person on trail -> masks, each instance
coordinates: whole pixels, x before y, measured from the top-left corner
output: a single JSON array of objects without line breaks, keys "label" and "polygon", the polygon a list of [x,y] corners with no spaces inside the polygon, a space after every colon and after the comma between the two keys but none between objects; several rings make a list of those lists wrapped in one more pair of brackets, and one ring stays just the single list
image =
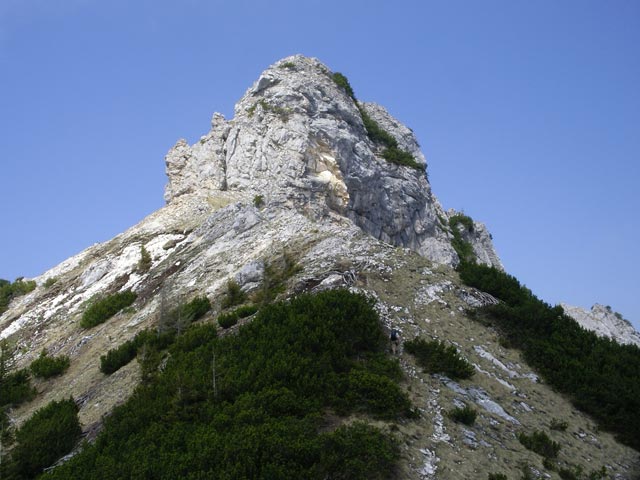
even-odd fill
[{"label": "person on trail", "polygon": [[399,332],[397,329],[393,328],[391,331],[390,336],[391,347],[391,351],[393,355],[396,355],[399,345],[400,340],[399,337]]}]

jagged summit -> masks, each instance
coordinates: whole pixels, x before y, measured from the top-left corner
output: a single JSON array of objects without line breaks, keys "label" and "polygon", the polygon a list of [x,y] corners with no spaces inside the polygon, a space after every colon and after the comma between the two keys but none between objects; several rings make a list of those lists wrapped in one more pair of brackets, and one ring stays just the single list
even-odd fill
[{"label": "jagged summit", "polygon": [[[395,119],[382,106],[357,101],[343,88],[335,82],[331,71],[317,59],[297,55],[283,59],[266,69],[235,106],[235,117],[229,121],[216,112],[213,117],[211,130],[192,146],[180,139],[165,158],[169,180],[165,193],[168,204],[186,194],[214,197],[228,191],[248,200],[259,194],[268,204],[292,207],[318,217],[333,212],[348,218],[370,235],[389,243],[410,248],[436,262],[455,265],[458,260],[444,221],[448,217],[433,194],[425,173],[426,161],[412,131]],[[418,168],[391,163],[383,158],[381,146],[368,137],[361,110],[397,141],[398,148],[412,156]],[[501,266],[484,228],[478,224],[477,234],[471,239],[481,262]]]}]

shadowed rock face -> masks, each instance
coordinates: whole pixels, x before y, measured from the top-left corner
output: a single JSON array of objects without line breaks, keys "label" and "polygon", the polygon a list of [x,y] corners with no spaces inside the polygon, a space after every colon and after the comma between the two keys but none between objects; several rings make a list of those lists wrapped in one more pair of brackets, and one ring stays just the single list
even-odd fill
[{"label": "shadowed rock face", "polygon": [[[348,218],[370,235],[385,242],[410,248],[436,262],[457,265],[458,258],[450,243],[451,235],[437,220],[447,216],[432,192],[425,172],[426,162],[412,131],[395,119],[380,105],[361,102],[360,107],[397,141],[400,148],[410,153],[424,169],[416,169],[387,162],[380,155],[381,149],[369,139],[357,104],[332,78],[329,69],[317,60],[300,56],[293,56],[282,60],[266,70],[236,105],[234,119],[227,121],[219,114],[214,114],[211,131],[192,147],[181,139],[166,156],[168,183],[164,198],[170,203],[183,194],[193,193],[206,196],[224,190],[245,192],[250,195],[262,195],[268,202],[286,205],[316,216],[326,215],[330,211]],[[480,261],[501,266],[489,240],[474,243]]]}]

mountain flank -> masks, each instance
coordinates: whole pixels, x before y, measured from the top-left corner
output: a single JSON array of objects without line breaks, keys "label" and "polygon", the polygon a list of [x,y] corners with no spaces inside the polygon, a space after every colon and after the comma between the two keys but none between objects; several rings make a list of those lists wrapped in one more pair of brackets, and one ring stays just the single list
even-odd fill
[{"label": "mountain flank", "polygon": [[[412,131],[376,104],[359,101],[346,78],[315,59],[297,55],[280,60],[266,70],[237,102],[232,120],[214,113],[210,131],[192,146],[180,139],[166,156],[166,205],[112,240],[92,246],[33,280],[33,286],[18,285],[0,318],[6,369],[0,374],[4,430],[16,432],[16,440],[1,447],[7,478],[34,478],[69,451],[37,463],[17,462],[33,438],[21,432],[51,404],[70,417],[68,399],[76,406],[84,447],[70,427],[75,450],[42,478],[143,478],[384,478],[431,479],[602,478],[632,479],[638,476],[637,424],[630,413],[637,407],[640,351],[636,345],[621,346],[580,329],[560,308],[545,305],[505,273],[486,227],[460,212],[444,210],[430,188],[426,160]],[[600,357],[601,365],[589,365],[582,380],[550,374],[580,368]],[[32,366],[38,360],[45,365],[62,361],[52,376],[37,376]],[[396,356],[390,356],[388,334],[397,329],[401,340]],[[16,385],[32,385],[20,400],[7,400]],[[601,385],[611,385],[611,403],[602,403]],[[562,332],[573,334],[577,352],[572,352]],[[628,359],[622,366],[609,362],[615,357]]]}]

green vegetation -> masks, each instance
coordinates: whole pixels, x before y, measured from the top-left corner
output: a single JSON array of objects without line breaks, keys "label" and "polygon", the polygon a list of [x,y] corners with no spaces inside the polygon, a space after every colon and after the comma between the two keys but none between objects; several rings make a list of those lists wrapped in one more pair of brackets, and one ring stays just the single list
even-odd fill
[{"label": "green vegetation", "polygon": [[77,415],[78,409],[73,399],[54,401],[36,412],[15,434],[17,445],[11,453],[9,465],[3,465],[4,470],[2,478],[16,479],[31,479],[41,473],[44,468],[51,465],[62,456],[70,452],[80,438],[81,430]]},{"label": "green vegetation", "polygon": [[[13,433],[12,424],[8,416],[8,411],[10,408],[32,399],[36,393],[35,389],[32,387],[28,370],[24,369],[8,373],[13,366],[15,349],[11,347],[5,339],[0,342],[0,460],[4,454],[3,449],[7,447],[13,440]],[[4,478],[2,475],[2,471],[0,468],[0,478]]]},{"label": "green vegetation", "polygon": [[296,68],[295,64],[292,62],[285,62],[281,64],[280,63],[279,68],[284,69],[286,69],[295,70]]},{"label": "green vegetation", "polygon": [[0,341],[0,411],[4,411],[6,407],[16,406],[35,397],[35,391],[30,382],[29,371],[25,369],[9,372],[13,364],[15,350],[11,347],[6,340]]},{"label": "green vegetation", "polygon": [[202,318],[211,308],[210,300],[205,296],[194,297],[191,301],[179,305],[162,316],[160,330],[163,331],[175,331],[178,333],[185,329],[192,323]]},{"label": "green vegetation", "polygon": [[387,148],[396,147],[398,146],[396,139],[386,131],[380,127],[378,123],[374,121],[364,109],[358,105],[364,125],[370,140],[376,144],[380,144]]},{"label": "green vegetation", "polygon": [[355,101],[356,101],[355,93],[348,80],[346,76],[339,72],[334,72],[332,76],[333,81],[341,88]]},{"label": "green vegetation", "polygon": [[525,359],[551,386],[570,397],[576,407],[594,417],[602,428],[614,432],[620,441],[640,451],[640,381],[640,349],[632,345],[622,345],[584,329],[564,313],[560,306],[552,307],[539,299],[512,276],[498,269],[465,261],[458,268],[461,279],[468,285],[488,293],[499,299],[502,303],[483,307],[475,312],[475,317],[496,327],[509,344],[522,350]]},{"label": "green vegetation", "polygon": [[252,315],[258,311],[258,306],[254,305],[244,305],[230,312],[224,313],[219,316],[217,320],[219,325],[223,328],[227,329],[236,324],[237,324],[238,320]]},{"label": "green vegetation", "polygon": [[49,288],[53,286],[58,280],[58,278],[56,277],[49,277],[44,283],[44,287],[47,288]]},{"label": "green vegetation", "polygon": [[552,459],[557,457],[560,449],[560,444],[550,439],[546,433],[542,431],[536,431],[529,435],[521,432],[517,435],[519,442],[528,449],[533,451],[546,458]]},{"label": "green vegetation", "polygon": [[455,214],[449,220],[449,225],[453,236],[452,245],[458,255],[461,262],[475,262],[475,253],[471,244],[463,239],[462,234],[458,226],[461,224],[468,233],[472,233],[474,228],[473,221],[470,217],[463,214]]},{"label": "green vegetation", "polygon": [[154,478],[158,479],[247,478],[364,479],[386,479],[395,477],[394,467],[400,453],[397,444],[387,433],[367,423],[357,422],[327,429],[325,415],[329,412],[344,414],[359,412],[362,420],[368,415],[386,419],[397,419],[411,414],[409,401],[396,382],[400,375],[398,362],[385,355],[386,338],[371,302],[363,296],[339,290],[312,295],[301,295],[289,301],[262,307],[253,321],[241,327],[236,335],[216,337],[213,325],[193,326],[177,337],[170,347],[163,369],[141,385],[129,400],[105,419],[104,428],[94,444],[87,444],[81,452],[62,465],[44,475],[44,479]]},{"label": "green vegetation", "polygon": [[239,284],[235,280],[231,280],[227,283],[226,288],[225,296],[221,303],[221,308],[226,309],[238,305],[246,301],[247,295],[241,288]]},{"label": "green vegetation", "polygon": [[144,330],[138,333],[133,339],[126,342],[114,349],[109,350],[106,355],[101,356],[100,370],[107,375],[113,373],[126,365],[136,357],[140,351],[144,350],[147,368],[152,369],[154,365],[151,359],[157,360],[158,353],[173,343],[176,335],[180,334],[194,322],[203,317],[212,307],[207,297],[202,296],[193,298],[190,302],[179,305],[163,316],[157,332],[150,330]]},{"label": "green vegetation", "polygon": [[382,153],[382,157],[389,162],[394,163],[400,165],[408,166],[415,169],[420,170],[424,168],[422,165],[415,161],[414,157],[409,153],[396,147],[390,147],[385,149]]},{"label": "green vegetation", "polygon": [[126,365],[136,357],[138,348],[139,347],[138,336],[131,340],[126,342],[114,349],[109,350],[106,355],[102,355],[100,358],[100,370],[107,375],[114,373],[121,368]]},{"label": "green vegetation", "polygon": [[289,120],[289,116],[292,112],[291,109],[269,104],[266,100],[261,99],[246,110],[250,119],[255,113],[257,106],[260,105],[263,111],[266,113],[270,112],[276,114],[281,120],[285,122]]},{"label": "green vegetation", "polygon": [[152,258],[150,254],[143,244],[140,248],[141,257],[138,263],[138,271],[143,273],[148,271],[152,265]]},{"label": "green vegetation", "polygon": [[562,431],[566,431],[569,425],[567,421],[565,421],[555,418],[553,418],[550,424],[550,428],[551,430]]},{"label": "green vegetation", "polygon": [[52,357],[48,355],[46,349],[43,349],[38,359],[34,360],[30,365],[30,369],[33,375],[37,377],[45,378],[45,379],[62,374],[70,367],[70,361],[68,356],[62,356]]},{"label": "green vegetation", "polygon": [[447,413],[450,418],[457,422],[462,423],[469,426],[474,424],[477,416],[476,410],[472,408],[467,405],[461,408],[459,407],[451,410]]},{"label": "green vegetation", "polygon": [[507,476],[505,474],[499,473],[490,473],[488,476],[488,480],[507,480]]},{"label": "green vegetation", "polygon": [[263,280],[259,289],[253,293],[252,298],[253,302],[259,305],[264,305],[274,301],[279,294],[285,291],[286,284],[287,280],[302,270],[292,255],[285,250],[281,255],[271,259],[269,262],[265,263],[264,274]]},{"label": "green vegetation", "polygon": [[36,287],[35,281],[25,281],[21,278],[17,278],[13,283],[3,279],[0,279],[0,314],[4,313],[7,309],[11,301],[15,298],[33,291]]},{"label": "green vegetation", "polygon": [[81,327],[86,328],[90,328],[104,322],[113,316],[121,310],[131,305],[137,297],[135,293],[129,290],[116,293],[94,301],[85,311],[82,316],[81,323]]},{"label": "green vegetation", "polygon": [[382,156],[387,161],[400,165],[407,166],[419,170],[423,170],[424,166],[417,162],[411,154],[399,148],[397,140],[385,130],[374,120],[370,116],[358,102],[348,80],[342,73],[337,72],[332,75],[334,82],[348,94],[354,101],[358,108],[369,139],[374,143],[383,147]]},{"label": "green vegetation", "polygon": [[[167,348],[174,342],[176,334],[176,329],[161,332],[150,330],[144,330],[138,333],[133,339],[126,342],[114,349],[109,350],[106,355],[101,356],[100,370],[104,373],[108,375],[113,373],[126,365],[135,358],[139,351],[144,351],[148,361],[152,353],[156,353]],[[152,368],[149,363],[149,368]]]},{"label": "green vegetation", "polygon": [[256,208],[261,208],[263,205],[264,207],[264,197],[261,195],[255,195],[253,199],[253,203]]},{"label": "green vegetation", "polygon": [[419,365],[423,367],[427,373],[438,373],[446,375],[453,379],[466,379],[471,377],[475,373],[475,369],[468,361],[461,357],[456,348],[452,345],[448,346],[438,340],[428,341],[421,338],[418,338],[405,342],[405,350],[415,356]]},{"label": "green vegetation", "polygon": [[224,313],[219,316],[217,320],[221,328],[227,329],[237,324],[239,318],[235,311]]}]

